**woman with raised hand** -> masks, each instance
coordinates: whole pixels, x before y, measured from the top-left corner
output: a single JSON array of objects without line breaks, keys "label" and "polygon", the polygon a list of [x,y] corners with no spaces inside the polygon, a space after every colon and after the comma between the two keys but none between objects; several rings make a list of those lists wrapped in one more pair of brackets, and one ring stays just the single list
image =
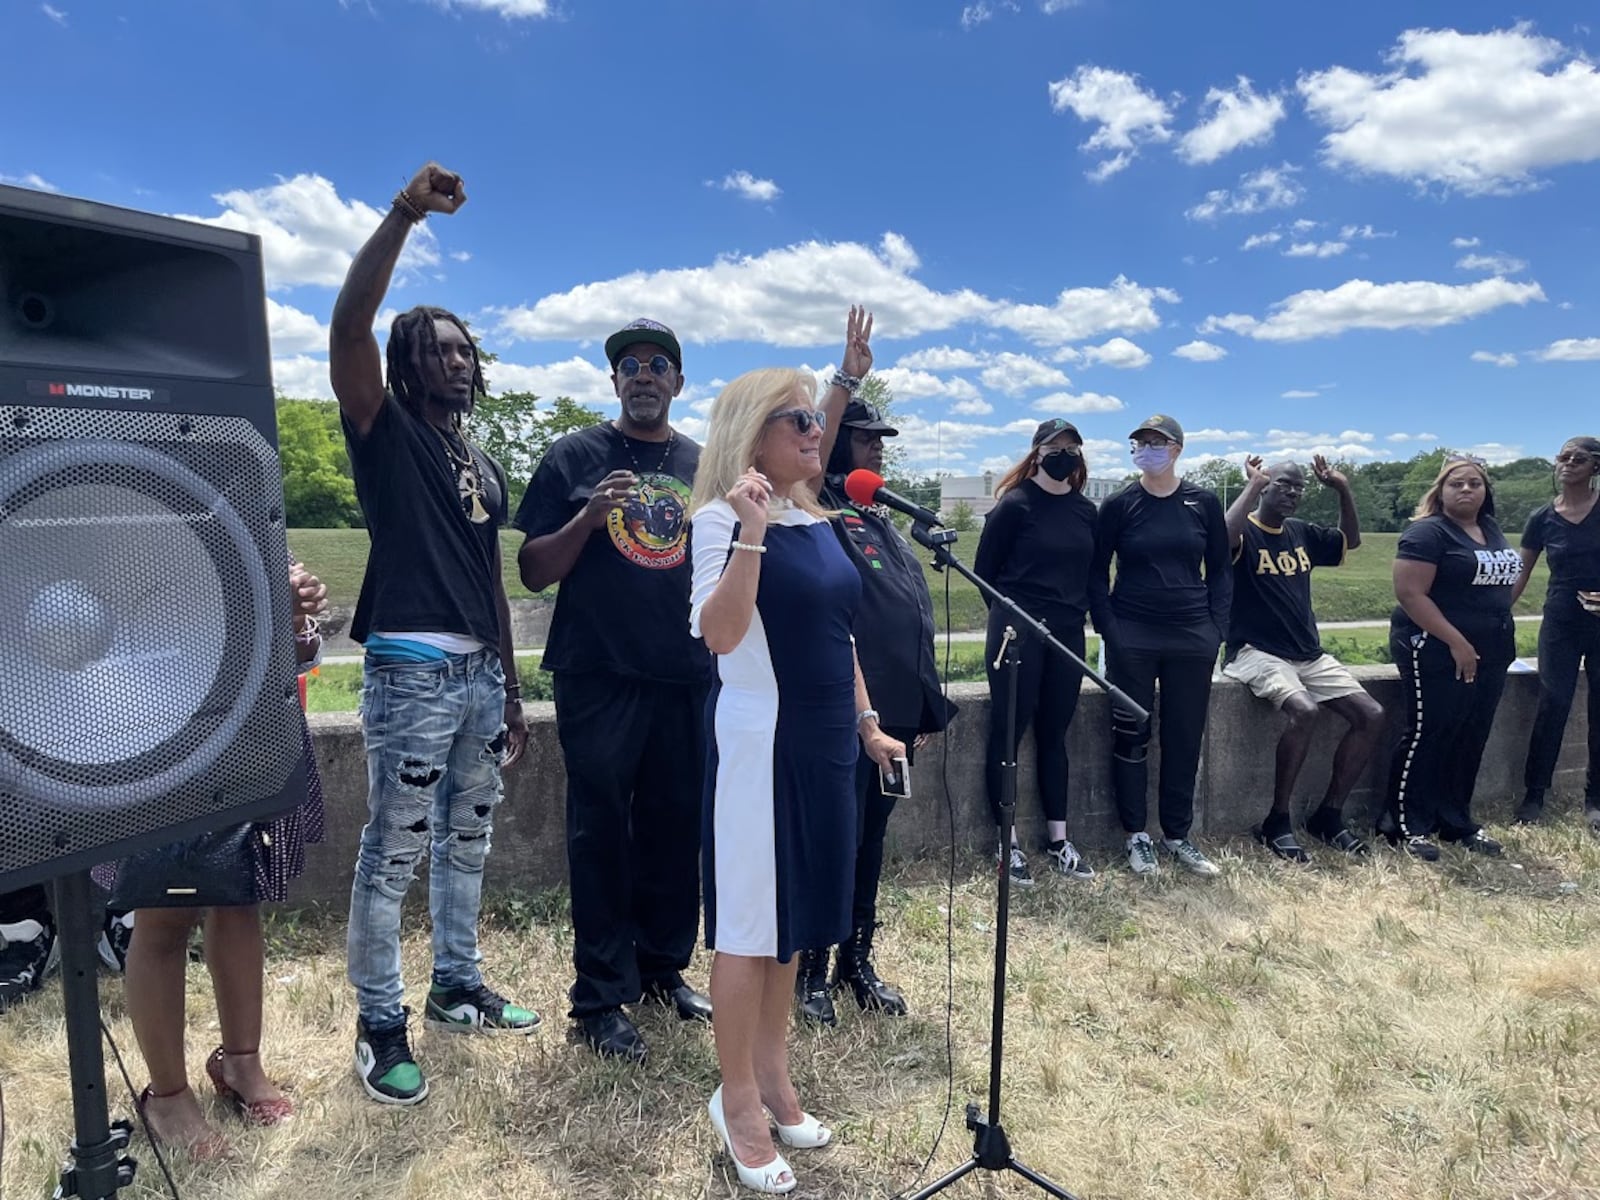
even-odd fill
[{"label": "woman with raised hand", "polygon": [[[1081,492],[1087,476],[1081,435],[1072,423],[1058,417],[1039,424],[1027,455],[1007,472],[996,487],[996,504],[987,515],[974,559],[976,573],[1047,626],[1055,638],[1082,657],[1085,651],[1085,620],[1089,606],[1089,581],[1095,546],[1096,508]],[[1074,880],[1095,877],[1067,836],[1068,778],[1067,731],[1077,708],[1083,677],[1081,669],[1025,635],[1018,649],[1017,702],[1012,740],[1006,742],[1008,671],[995,665],[1009,616],[1004,608],[990,605],[985,653],[991,697],[985,773],[987,799],[998,824],[1000,813],[1001,763],[1014,756],[1028,727],[1034,728],[1038,791],[1046,827],[1045,846],[1051,871]],[[1014,827],[1008,866],[1014,885],[1031,886],[1034,881]]]},{"label": "woman with raised hand", "polygon": [[[1147,711],[1155,711],[1157,682],[1160,687],[1160,741],[1159,816],[1165,850],[1182,870],[1204,877],[1218,876],[1220,870],[1190,839],[1197,774],[1206,725],[1213,672],[1228,623],[1233,587],[1233,569],[1224,513],[1216,496],[1175,474],[1185,435],[1176,419],[1159,413],[1138,425],[1129,436],[1139,478],[1103,502],[1099,511],[1092,587],[1101,595],[1108,588],[1112,558],[1116,559],[1116,580],[1105,612],[1095,611],[1095,625],[1107,643],[1108,679]],[[1158,869],[1155,846],[1148,834],[1148,723],[1138,723],[1113,705],[1113,785],[1131,870],[1140,875],[1154,875]]]},{"label": "woman with raised hand", "polygon": [[716,674],[709,703],[707,797],[703,845],[706,941],[715,952],[711,976],[715,1039],[722,1081],[709,1102],[710,1117],[745,1186],[774,1195],[794,1189],[795,1176],[771,1142],[767,1113],[786,1147],[823,1146],[832,1132],[803,1110],[789,1074],[787,1040],[798,953],[840,943],[850,935],[857,823],[854,778],[858,741],[880,766],[905,755],[905,746],[879,729],[850,637],[862,585],[817,500],[824,418],[815,405],[815,379],[805,370],[767,369],[747,373],[726,386],[715,402],[691,500],[694,556],[690,625],[715,656]]},{"label": "woman with raised hand", "polygon": [[1530,515],[1522,537],[1522,569],[1513,594],[1519,599],[1542,552],[1548,555],[1550,574],[1538,644],[1540,698],[1525,765],[1525,796],[1515,815],[1518,823],[1533,823],[1541,816],[1575,695],[1580,661],[1588,677],[1587,767],[1584,808],[1589,825],[1600,833],[1600,504],[1600,439],[1581,435],[1565,442],[1554,460],[1558,497]]},{"label": "woman with raised hand", "polygon": [[1448,456],[1400,538],[1392,571],[1397,605],[1391,620],[1390,650],[1401,680],[1405,727],[1391,760],[1386,809],[1377,822],[1377,833],[1421,860],[1435,861],[1441,856],[1434,835],[1484,855],[1499,855],[1502,847],[1471,818],[1471,802],[1480,762],[1516,646],[1511,611],[1523,561],[1495,523],[1492,488],[1484,461],[1468,455]]}]

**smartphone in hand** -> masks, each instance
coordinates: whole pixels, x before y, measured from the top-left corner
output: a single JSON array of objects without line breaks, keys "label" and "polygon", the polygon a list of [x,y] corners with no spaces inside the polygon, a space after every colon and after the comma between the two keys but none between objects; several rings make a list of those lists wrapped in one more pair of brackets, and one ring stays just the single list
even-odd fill
[{"label": "smartphone in hand", "polygon": [[891,760],[890,768],[886,769],[880,766],[880,786],[881,794],[886,797],[903,799],[911,796],[908,760],[901,756]]}]

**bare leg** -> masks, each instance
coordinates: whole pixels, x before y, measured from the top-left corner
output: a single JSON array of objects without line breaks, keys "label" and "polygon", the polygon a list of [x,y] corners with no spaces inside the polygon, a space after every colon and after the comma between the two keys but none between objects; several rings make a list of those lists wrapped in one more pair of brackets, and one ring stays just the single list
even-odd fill
[{"label": "bare leg", "polygon": [[124,986],[127,1010],[151,1078],[143,1111],[155,1135],[167,1144],[185,1148],[198,1156],[211,1157],[226,1150],[226,1144],[206,1120],[187,1079],[185,1060],[185,971],[189,933],[199,913],[193,909],[139,909],[128,954]]},{"label": "bare leg", "polygon": [[259,905],[213,908],[207,916],[204,945],[218,1007],[224,1053],[221,1071],[227,1084],[249,1102],[282,1098],[282,1093],[265,1075],[259,1054],[262,1026],[264,954]]},{"label": "bare leg", "polygon": [[[754,1066],[768,998],[771,959],[717,953],[714,958],[710,978],[711,998],[716,1015],[713,1030],[722,1081],[723,1113],[736,1157],[748,1167],[765,1166],[777,1157],[763,1109]],[[788,964],[788,988],[776,988],[772,1003],[782,1007],[786,1027],[793,986],[794,966]]]},{"label": "bare leg", "polygon": [[1288,819],[1294,787],[1308,754],[1317,715],[1317,703],[1306,694],[1298,693],[1286,698],[1281,710],[1289,722],[1277,745],[1272,813]]},{"label": "bare leg", "polygon": [[780,1123],[791,1125],[799,1123],[804,1115],[790,1077],[787,1044],[791,1007],[787,998],[792,995],[798,960],[796,955],[787,963],[764,959],[767,970],[760,1020],[754,1047],[754,1072],[761,1100]]},{"label": "bare leg", "polygon": [[1329,701],[1327,706],[1350,724],[1336,751],[1327,792],[1322,802],[1323,807],[1341,810],[1345,801],[1368,766],[1384,730],[1386,721],[1384,710],[1370,695],[1363,693]]}]

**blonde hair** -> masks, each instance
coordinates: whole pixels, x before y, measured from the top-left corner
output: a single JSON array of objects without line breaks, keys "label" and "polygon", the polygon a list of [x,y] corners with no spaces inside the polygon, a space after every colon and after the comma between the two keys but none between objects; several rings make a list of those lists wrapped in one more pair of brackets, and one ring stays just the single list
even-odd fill
[{"label": "blonde hair", "polygon": [[[713,403],[709,419],[709,433],[700,457],[690,503],[690,513],[726,496],[746,470],[753,466],[771,415],[789,405],[798,387],[814,405],[817,381],[811,372],[790,368],[763,368],[744,373],[726,385]],[[800,483],[790,495],[796,507],[825,519],[832,514],[817,501],[816,483]]]},{"label": "blonde hair", "polygon": [[1458,456],[1452,456],[1445,459],[1437,476],[1428,489],[1422,494],[1411,520],[1419,520],[1443,513],[1442,491],[1448,478],[1458,470],[1468,467],[1479,472],[1484,482],[1485,500],[1479,511],[1481,516],[1494,517],[1493,485],[1485,465],[1474,459]]}]

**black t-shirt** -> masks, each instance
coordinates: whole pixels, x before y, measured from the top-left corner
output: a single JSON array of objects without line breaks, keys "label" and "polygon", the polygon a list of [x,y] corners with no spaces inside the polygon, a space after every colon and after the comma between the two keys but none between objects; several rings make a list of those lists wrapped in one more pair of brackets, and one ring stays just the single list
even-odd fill
[{"label": "black t-shirt", "polygon": [[[1452,520],[1442,514],[1419,519],[1400,535],[1396,559],[1433,563],[1437,572],[1428,594],[1447,620],[1468,638],[1501,629],[1509,617],[1513,590],[1521,569],[1521,559],[1492,518],[1480,516],[1477,523],[1486,542],[1479,544]],[[1422,631],[1398,605],[1393,616],[1394,625],[1410,635]]]},{"label": "black t-shirt", "polygon": [[1059,624],[1064,621],[1081,622],[1090,605],[1088,588],[1095,547],[1096,512],[1093,503],[1076,490],[1058,495],[1046,491],[1030,478],[1003,494],[986,517],[975,556],[975,573],[1037,617]]},{"label": "black t-shirt", "polygon": [[843,493],[841,477],[833,477],[819,496],[823,506],[839,511],[830,523],[843,549],[862,578],[862,593],[853,626],[857,655],[872,703],[884,728],[922,733],[943,730],[956,709],[943,698],[934,653],[934,616],[926,579],[916,556],[894,528],[885,509],[856,507]]},{"label": "black t-shirt", "polygon": [[[495,596],[499,565],[498,527],[505,522],[507,489],[501,467],[481,449],[452,437],[448,452],[444,433],[413,415],[391,397],[386,397],[367,435],[358,436],[347,421],[343,422],[356,493],[366,520],[371,547],[351,630],[351,639],[363,643],[370,632],[424,632],[466,635],[497,649],[501,632]],[[465,467],[465,448],[472,467]]]},{"label": "black t-shirt", "polygon": [[1556,512],[1553,504],[1544,505],[1530,516],[1522,536],[1522,548],[1545,552],[1550,574],[1544,610],[1545,618],[1561,620],[1595,620],[1581,608],[1577,592],[1600,590],[1600,503],[1596,503],[1581,523],[1573,523]]},{"label": "black t-shirt", "polygon": [[1227,655],[1230,660],[1247,644],[1263,652],[1295,663],[1317,659],[1322,653],[1311,597],[1311,572],[1314,567],[1342,566],[1346,550],[1345,536],[1339,529],[1312,524],[1296,518],[1286,518],[1281,528],[1265,527],[1252,512],[1248,517],[1234,564],[1234,590],[1231,608]]},{"label": "black t-shirt", "polygon": [[1097,587],[1105,587],[1113,555],[1117,565],[1115,583],[1110,592],[1110,611],[1115,620],[1174,631],[1198,631],[1212,638],[1212,650],[1227,629],[1234,579],[1224,513],[1215,495],[1183,479],[1176,490],[1165,498],[1152,495],[1137,480],[1105,500],[1099,509],[1094,573]]},{"label": "black t-shirt", "polygon": [[604,527],[591,533],[570,572],[560,583],[542,668],[548,671],[576,673],[601,672],[668,683],[703,682],[711,664],[703,644],[689,635],[689,600],[692,566],[689,544],[688,504],[701,447],[677,432],[669,443],[632,440],[609,422],[568,434],[551,445],[535,471],[513,523],[531,539],[560,531],[586,504],[596,485],[612,471],[629,470],[640,479],[626,507],[613,511]]}]

